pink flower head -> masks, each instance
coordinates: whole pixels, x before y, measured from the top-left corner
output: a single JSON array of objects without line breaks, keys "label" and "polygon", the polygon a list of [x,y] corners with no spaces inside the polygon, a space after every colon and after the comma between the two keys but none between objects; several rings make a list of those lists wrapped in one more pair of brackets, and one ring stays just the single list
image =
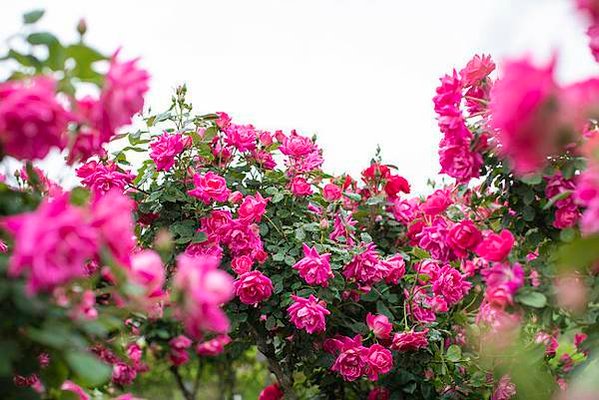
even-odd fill
[{"label": "pink flower head", "polygon": [[428,341],[427,337],[428,329],[417,332],[412,330],[400,333],[396,333],[393,338],[392,345],[392,349],[402,352],[417,350],[428,346]]},{"label": "pink flower head", "polygon": [[482,54],[484,55],[475,55],[460,72],[460,75],[464,86],[469,86],[477,84],[489,75],[495,68],[495,63],[492,61],[491,56]]},{"label": "pink flower head", "polygon": [[95,200],[92,204],[92,226],[98,231],[103,244],[110,250],[114,259],[123,265],[129,265],[130,256],[135,246],[135,242],[134,225],[132,213],[134,205],[133,200],[117,191],[114,190]]},{"label": "pink flower head", "polygon": [[499,262],[504,260],[510,252],[513,246],[515,241],[514,237],[510,231],[505,229],[498,234],[491,231],[486,231],[483,239],[477,246],[475,250],[476,254],[488,261],[494,261]]},{"label": "pink flower head", "polygon": [[231,267],[234,272],[239,275],[243,274],[247,272],[251,271],[254,261],[251,257],[246,255],[242,255],[234,258],[231,262]]},{"label": "pink flower head", "polygon": [[430,195],[429,195],[425,202],[421,205],[421,209],[425,214],[433,216],[441,213],[445,211],[452,203],[449,191],[444,189],[439,189]]},{"label": "pink flower head", "polygon": [[378,344],[374,344],[364,350],[364,356],[367,364],[366,371],[368,378],[372,381],[378,380],[378,374],[384,374],[389,372],[393,366],[393,357],[391,351],[384,347]]},{"label": "pink flower head", "polygon": [[171,362],[174,366],[180,366],[186,364],[189,360],[189,354],[187,350],[192,344],[192,342],[189,338],[184,335],[179,335],[169,341],[170,351],[169,358]]},{"label": "pink flower head", "polygon": [[482,271],[482,275],[487,286],[485,293],[486,300],[491,304],[496,306],[503,307],[509,304],[513,304],[513,298],[516,293],[524,284],[524,272],[521,266],[517,263],[512,266],[508,264],[499,263],[495,263],[492,267]]},{"label": "pink flower head", "polygon": [[227,187],[225,179],[211,171],[204,174],[195,174],[193,177],[194,185],[194,189],[188,191],[189,195],[197,198],[209,205],[213,201],[223,202],[227,201],[230,191]]},{"label": "pink flower head", "polygon": [[250,305],[255,305],[267,299],[272,295],[273,289],[272,281],[260,271],[251,271],[240,275],[234,283],[235,293],[242,303]]},{"label": "pink flower head", "polygon": [[135,379],[137,375],[137,372],[135,368],[121,361],[119,361],[113,365],[112,376],[112,381],[117,384],[122,386],[126,385],[130,385]]},{"label": "pink flower head", "polygon": [[353,381],[359,378],[366,373],[368,366],[366,348],[361,345],[361,336],[357,336],[353,339],[347,338],[339,343],[339,349],[341,352],[337,357],[330,370],[337,372],[347,381]]},{"label": "pink flower head", "polygon": [[11,81],[0,84],[0,143],[3,153],[24,160],[40,159],[45,157],[52,147],[64,148],[66,141],[65,134],[69,117],[67,112],[55,98],[56,84],[51,78],[39,77],[28,81]]},{"label": "pink flower head", "polygon": [[293,295],[291,297],[294,302],[287,309],[291,322],[295,325],[297,329],[304,329],[310,334],[317,332],[324,332],[326,329],[326,315],[330,315],[330,311],[326,309],[326,304],[315,297],[311,294],[308,299]]},{"label": "pink flower head", "polygon": [[77,176],[81,178],[81,182],[85,187],[90,188],[95,197],[101,196],[113,190],[124,192],[126,186],[133,182],[134,176],[130,171],[122,170],[113,162],[101,163],[94,161],[90,161],[76,169]]},{"label": "pink flower head", "polygon": [[339,200],[342,196],[342,189],[338,186],[332,183],[329,183],[324,186],[323,191],[323,195],[324,199],[330,202]]},{"label": "pink flower head", "polygon": [[471,288],[472,284],[466,280],[458,270],[450,265],[446,264],[438,270],[435,278],[432,282],[432,290],[435,295],[443,297],[448,306],[451,306],[458,303],[464,298]]},{"label": "pink flower head", "polygon": [[447,238],[447,243],[458,257],[462,258],[466,256],[468,250],[474,250],[482,238],[482,235],[472,221],[468,220],[463,220],[453,225],[449,230]]},{"label": "pink flower head", "polygon": [[303,246],[304,257],[293,266],[293,269],[297,270],[302,278],[310,285],[320,285],[324,287],[328,285],[327,281],[334,276],[331,269],[329,261],[330,257],[330,253],[327,253],[320,255],[315,248],[311,248],[304,243]]},{"label": "pink flower head", "polygon": [[151,294],[162,289],[162,287],[165,281],[165,269],[159,254],[151,250],[144,250],[131,256],[131,275],[134,282],[140,285],[145,289],[146,293]]},{"label": "pink flower head", "polygon": [[293,195],[298,197],[307,196],[313,193],[310,183],[304,178],[299,176],[297,176],[291,180],[291,190]]},{"label": "pink flower head", "polygon": [[369,243],[362,252],[356,255],[344,268],[342,274],[348,279],[352,279],[361,284],[366,285],[371,285],[382,281],[388,274],[387,266],[381,262],[375,246],[373,243]]},{"label": "pink flower head", "polygon": [[263,198],[259,192],[254,196],[246,196],[239,208],[238,213],[239,218],[245,221],[252,222],[260,222],[262,216],[265,212],[267,203],[270,198]]},{"label": "pink flower head", "polygon": [[82,210],[69,204],[69,199],[67,194],[49,201],[45,199],[35,211],[5,218],[2,225],[15,239],[13,253],[9,261],[8,275],[14,277],[27,274],[27,292],[32,295],[41,291],[50,292],[56,287],[65,284],[74,279],[85,277],[85,263],[95,256],[99,247],[99,239],[97,231],[87,222]]},{"label": "pink flower head", "polygon": [[516,386],[511,381],[509,375],[503,375],[499,381],[491,397],[491,400],[509,400],[513,398],[516,394]]},{"label": "pink flower head", "polygon": [[231,338],[227,335],[220,335],[215,338],[208,341],[197,344],[196,349],[196,353],[201,356],[210,356],[214,357],[220,354],[224,351],[224,347],[231,342]]},{"label": "pink flower head", "polygon": [[264,388],[259,395],[258,400],[281,400],[284,398],[284,394],[277,383],[275,383]]},{"label": "pink flower head", "polygon": [[377,338],[382,339],[388,339],[392,330],[393,326],[388,320],[387,316],[381,314],[375,315],[368,313],[366,317],[366,322],[369,328],[374,334]]},{"label": "pink flower head", "polygon": [[255,129],[252,125],[243,125],[231,124],[224,128],[225,134],[225,140],[228,145],[234,147],[241,152],[246,151],[253,151],[256,147],[257,133]]},{"label": "pink flower head", "polygon": [[560,132],[556,109],[553,103],[557,101],[559,94],[559,89],[553,77],[554,61],[543,67],[538,67],[534,65],[527,59],[505,62],[502,78],[496,82],[491,92],[491,101],[489,106],[491,114],[491,125],[496,131],[497,138],[500,144],[500,152],[509,159],[517,173],[522,174],[534,172],[544,165],[547,157],[555,152]]},{"label": "pink flower head", "polygon": [[298,158],[307,156],[309,153],[313,152],[315,145],[311,139],[305,136],[299,135],[294,129],[289,136],[285,136],[279,149],[283,154],[291,157]]},{"label": "pink flower head", "polygon": [[134,115],[142,110],[144,103],[144,96],[148,89],[149,75],[145,70],[141,69],[137,66],[138,59],[122,62],[117,59],[118,55],[118,51],[112,57],[100,99],[102,114],[101,119],[104,129],[112,131],[122,126],[130,124]]},{"label": "pink flower head", "polygon": [[160,136],[156,137],[154,141],[150,145],[151,150],[150,157],[156,164],[157,171],[168,171],[175,163],[175,158],[187,147],[191,144],[191,137],[187,136],[184,137],[181,133],[171,134],[165,132]]},{"label": "pink flower head", "polygon": [[384,268],[389,272],[385,278],[386,284],[393,284],[397,285],[404,276],[406,271],[405,266],[405,262],[401,254],[396,254],[386,259],[381,261],[381,264],[386,267]]},{"label": "pink flower head", "polygon": [[444,261],[448,261],[452,258],[451,248],[447,245],[446,241],[448,237],[448,226],[447,222],[443,217],[439,216],[434,219],[430,226],[424,226],[416,236],[418,240],[418,246],[429,252],[434,259]]},{"label": "pink flower head", "polygon": [[460,183],[466,183],[471,179],[480,177],[480,170],[483,164],[483,160],[482,155],[475,151],[470,150],[469,143],[457,143],[443,142],[439,149],[439,159],[441,167],[440,173],[446,174],[454,178]]},{"label": "pink flower head", "polygon": [[381,387],[376,387],[369,392],[367,400],[389,400],[391,395],[388,389]]},{"label": "pink flower head", "polygon": [[232,278],[226,273],[217,268],[218,262],[216,258],[207,256],[192,257],[183,253],[177,259],[177,269],[174,279],[174,288],[183,293],[183,308],[181,312],[181,316],[187,331],[192,337],[197,338],[205,331],[220,333],[225,333],[229,327],[228,319],[219,306],[233,297],[233,285]]}]

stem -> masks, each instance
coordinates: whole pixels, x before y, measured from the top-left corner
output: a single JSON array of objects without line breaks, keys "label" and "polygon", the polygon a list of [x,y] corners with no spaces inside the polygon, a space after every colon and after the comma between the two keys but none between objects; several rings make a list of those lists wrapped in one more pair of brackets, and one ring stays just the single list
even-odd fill
[{"label": "stem", "polygon": [[183,397],[187,400],[195,400],[195,396],[193,393],[189,392],[187,388],[186,388],[181,376],[179,373],[178,368],[174,366],[173,365],[170,369],[175,378],[177,385],[181,391],[183,395]]},{"label": "stem", "polygon": [[281,365],[276,358],[274,347],[266,340],[265,336],[260,334],[255,326],[250,325],[250,329],[251,329],[259,351],[266,357],[270,371],[275,375],[285,395],[285,399],[292,400],[297,400],[299,399],[293,388],[293,381],[290,376],[286,373]]}]

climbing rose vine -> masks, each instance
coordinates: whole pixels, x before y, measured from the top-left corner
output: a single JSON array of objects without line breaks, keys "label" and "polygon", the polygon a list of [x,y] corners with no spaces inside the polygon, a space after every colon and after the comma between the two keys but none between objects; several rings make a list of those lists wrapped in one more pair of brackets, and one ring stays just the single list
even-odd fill
[{"label": "climbing rose vine", "polygon": [[[197,114],[186,100],[187,87],[177,87],[169,108],[157,113],[143,110],[150,77],[138,59],[127,60],[117,51],[107,57],[85,44],[85,23],[78,24],[79,42],[65,45],[48,32],[37,32],[35,23],[44,13],[37,11],[25,15],[22,42],[29,54],[12,48],[4,59],[12,72],[0,86],[0,155],[23,165],[0,183],[0,294],[2,301],[0,384],[5,398],[136,398],[130,392],[151,368],[164,364],[186,400],[201,398],[203,370],[218,370],[224,397],[234,396],[235,363],[248,363],[257,350],[270,372],[259,398],[478,399],[579,399],[596,397],[597,353],[599,318],[597,278],[599,255],[599,77],[574,82],[560,82],[554,77],[559,55],[545,62],[522,57],[497,63],[489,55],[476,55],[462,67],[441,77],[432,101],[439,128],[439,171],[446,179],[423,196],[412,193],[409,182],[377,152],[358,178],[323,171],[324,154],[315,137],[292,131],[266,131],[221,112]],[[61,187],[33,162],[58,151],[79,177],[76,188]],[[597,1],[576,1],[576,5],[590,20],[591,50],[596,54]]]}]

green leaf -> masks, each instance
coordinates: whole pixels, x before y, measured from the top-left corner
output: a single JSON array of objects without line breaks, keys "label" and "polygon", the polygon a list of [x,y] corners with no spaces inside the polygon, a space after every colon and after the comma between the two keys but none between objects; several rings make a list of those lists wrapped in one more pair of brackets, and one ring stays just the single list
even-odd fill
[{"label": "green leaf", "polygon": [[458,362],[461,358],[461,348],[454,344],[448,347],[446,354],[446,359],[450,361],[451,362]]},{"label": "green leaf", "polygon": [[350,199],[351,200],[358,202],[361,200],[361,196],[360,195],[356,193],[344,192],[344,195]]},{"label": "green leaf", "polygon": [[525,291],[520,293],[516,296],[516,300],[520,303],[534,308],[542,308],[546,306],[547,302],[547,298],[543,293],[532,291]]},{"label": "green leaf", "polygon": [[540,184],[542,181],[542,176],[538,174],[534,174],[532,175],[528,175],[520,178],[520,181],[528,185],[532,186]]},{"label": "green leaf", "polygon": [[295,230],[295,237],[297,241],[303,242],[306,237],[305,231],[300,227]]},{"label": "green leaf", "polygon": [[276,204],[282,200],[283,200],[284,196],[282,193],[277,193],[272,197],[271,202],[272,203]]},{"label": "green leaf", "polygon": [[24,14],[23,16],[23,20],[24,24],[32,24],[36,22],[41,19],[45,12],[42,8],[37,10],[33,10]]},{"label": "green leaf", "polygon": [[594,236],[576,239],[570,243],[563,245],[559,248],[554,256],[559,267],[563,270],[578,270],[588,268],[597,260],[599,260],[599,235],[594,235]]},{"label": "green leaf", "polygon": [[111,370],[109,366],[101,361],[95,356],[90,353],[81,351],[74,351],[66,354],[66,360],[70,368],[74,371],[77,376],[87,384],[91,386],[97,386],[107,381],[111,374]]},{"label": "green leaf", "polygon": [[50,46],[54,44],[59,43],[58,39],[52,34],[48,32],[35,32],[28,35],[26,40],[33,45],[43,45]]},{"label": "green leaf", "polygon": [[555,203],[566,198],[570,196],[572,192],[568,190],[560,193],[554,196],[547,202],[543,208],[543,210],[546,210],[553,206]]},{"label": "green leaf", "polygon": [[569,243],[573,241],[575,239],[576,235],[576,231],[572,228],[568,228],[563,230],[560,232],[560,239],[562,242]]}]

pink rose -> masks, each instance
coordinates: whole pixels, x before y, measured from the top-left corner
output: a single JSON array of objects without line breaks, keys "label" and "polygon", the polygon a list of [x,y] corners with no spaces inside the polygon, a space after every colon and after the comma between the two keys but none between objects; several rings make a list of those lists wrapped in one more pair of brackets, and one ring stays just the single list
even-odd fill
[{"label": "pink rose", "polygon": [[298,134],[293,130],[288,137],[282,136],[282,144],[279,149],[282,153],[291,157],[297,158],[306,156],[313,151],[315,146],[312,140],[309,138]]},{"label": "pink rose", "polygon": [[165,269],[159,255],[155,252],[151,250],[144,250],[131,256],[131,274],[135,283],[142,285],[148,294],[162,289],[165,279]]},{"label": "pink rose", "polygon": [[509,375],[503,375],[499,381],[491,397],[491,400],[509,400],[513,398],[516,394],[516,387],[511,381]]},{"label": "pink rose", "polygon": [[175,163],[175,158],[187,147],[191,144],[191,137],[187,136],[183,137],[181,133],[171,134],[165,132],[160,136],[156,137],[154,141],[150,145],[151,150],[150,157],[156,163],[157,171],[168,171]]},{"label": "pink rose", "polygon": [[86,273],[84,267],[87,261],[94,257],[97,253],[100,242],[97,229],[93,228],[87,220],[82,209],[70,205],[68,194],[51,200],[44,200],[35,211],[4,218],[2,222],[4,229],[10,233],[15,239],[13,253],[9,260],[8,273],[9,277],[15,277],[25,274],[27,278],[27,292],[32,295],[41,291],[50,292],[56,287],[67,283],[73,279],[85,277]]},{"label": "pink rose", "polygon": [[369,392],[367,400],[389,400],[390,398],[390,391],[382,387],[376,387]]},{"label": "pink rose", "polygon": [[425,214],[433,216],[441,213],[445,211],[452,203],[449,190],[440,189],[429,195],[424,203],[422,204],[421,209]]},{"label": "pink rose", "polygon": [[291,182],[291,191],[294,196],[307,196],[312,194],[311,186],[305,178],[298,176],[293,178]]},{"label": "pink rose", "polygon": [[389,271],[387,265],[381,261],[373,243],[369,243],[363,251],[354,256],[350,263],[345,266],[342,273],[346,279],[352,279],[363,285],[373,285],[383,280],[388,275]]},{"label": "pink rose", "polygon": [[95,197],[100,197],[111,191],[116,191],[123,193],[127,185],[131,184],[135,176],[129,171],[120,169],[115,163],[111,162],[101,163],[94,161],[90,161],[83,165],[76,170],[77,176],[81,178],[81,182],[85,187],[90,188]]},{"label": "pink rose", "polygon": [[401,192],[408,194],[410,193],[410,185],[406,179],[398,175],[393,175],[388,178],[386,183],[384,189],[387,195],[392,199],[396,198],[398,193]]},{"label": "pink rose", "polygon": [[460,76],[462,79],[465,86],[477,84],[495,70],[495,64],[492,60],[490,56],[482,54],[483,55],[475,55],[460,72]]},{"label": "pink rose", "polygon": [[572,203],[566,206],[558,208],[555,214],[555,219],[553,223],[553,226],[558,229],[564,229],[569,228],[575,226],[579,219],[581,214],[577,206]]},{"label": "pink rose", "polygon": [[386,259],[381,261],[381,262],[386,268],[388,272],[387,276],[385,278],[385,282],[388,284],[393,284],[397,285],[404,276],[406,271],[405,266],[405,262],[401,254],[396,254]]},{"label": "pink rose", "polygon": [[393,326],[389,321],[388,317],[384,315],[379,314],[375,315],[368,313],[366,317],[366,321],[369,328],[374,334],[376,338],[383,339],[388,339],[392,330]]},{"label": "pink rose", "polygon": [[225,134],[225,140],[228,145],[234,147],[241,152],[254,150],[256,147],[257,133],[255,129],[252,125],[244,125],[230,124],[224,128]]},{"label": "pink rose", "polygon": [[451,306],[457,303],[463,299],[469,291],[472,285],[471,283],[466,280],[458,270],[447,264],[438,269],[432,282],[432,287],[433,293],[437,296],[441,296],[448,305]]},{"label": "pink rose", "polygon": [[400,352],[416,350],[428,347],[428,341],[427,337],[428,329],[417,332],[413,331],[413,330],[400,333],[396,333],[393,338],[392,344],[392,348]]},{"label": "pink rose", "polygon": [[225,179],[209,170],[206,174],[194,174],[193,179],[195,188],[188,191],[189,195],[197,198],[208,204],[213,200],[221,202],[227,201],[230,191],[227,187]]},{"label": "pink rose", "polygon": [[378,374],[384,374],[389,372],[393,366],[393,357],[391,351],[378,344],[374,344],[366,349],[364,354],[367,365],[366,372],[370,380],[374,381],[378,380]]},{"label": "pink rose", "polygon": [[329,183],[324,186],[323,191],[323,195],[324,199],[330,202],[335,201],[340,199],[342,195],[342,189],[338,186],[332,183]]},{"label": "pink rose", "polygon": [[134,381],[137,376],[137,372],[135,368],[123,362],[119,361],[113,365],[112,377],[112,381],[117,384],[122,386],[126,385],[130,385]]},{"label": "pink rose", "polygon": [[367,349],[361,345],[361,338],[358,336],[353,339],[347,338],[348,340],[341,344],[341,352],[337,357],[330,370],[337,372],[347,381],[353,381],[361,377],[366,371],[368,367],[366,353]]},{"label": "pink rose", "polygon": [[297,329],[304,329],[310,334],[317,332],[324,332],[326,329],[326,315],[331,314],[326,308],[326,304],[315,297],[311,294],[308,299],[293,295],[291,297],[294,302],[287,309],[291,322],[295,325]]},{"label": "pink rose", "polygon": [[69,117],[66,111],[55,98],[56,84],[51,78],[39,77],[28,81],[11,81],[0,84],[0,142],[3,153],[24,160],[40,159],[45,157],[52,147],[63,149],[66,144],[66,130]]},{"label": "pink rose", "polygon": [[515,241],[514,237],[510,231],[504,228],[499,235],[491,231],[486,231],[483,239],[477,246],[475,250],[476,254],[488,261],[497,261],[495,262],[503,261],[509,254],[513,246]]},{"label": "pink rose", "polygon": [[227,335],[220,335],[213,339],[197,344],[196,349],[196,353],[201,356],[216,356],[220,354],[224,351],[224,347],[231,342],[231,338]]},{"label": "pink rose", "polygon": [[267,203],[270,198],[263,198],[259,192],[254,196],[246,196],[238,210],[238,214],[239,218],[245,221],[250,222],[260,222],[262,216],[265,212]]},{"label": "pink rose", "polygon": [[284,394],[281,390],[278,384],[275,383],[264,388],[261,392],[258,398],[258,400],[281,400],[284,398]]},{"label": "pink rose", "polygon": [[303,247],[304,257],[293,266],[293,269],[297,270],[302,278],[310,285],[320,285],[324,287],[328,285],[327,281],[334,276],[331,269],[329,260],[331,255],[327,253],[320,255],[315,248],[311,248],[304,243],[302,246]]},{"label": "pink rose", "polygon": [[240,275],[245,273],[251,271],[254,262],[251,257],[246,255],[242,255],[234,258],[231,262],[231,267],[236,274]]},{"label": "pink rose", "polygon": [[271,280],[265,275],[259,271],[251,271],[240,275],[234,283],[235,293],[239,298],[242,303],[250,305],[255,305],[267,299],[272,295],[273,287]]},{"label": "pink rose", "polygon": [[468,250],[474,250],[482,238],[482,235],[471,220],[463,220],[453,225],[449,230],[447,238],[447,243],[458,257],[462,258],[466,257]]},{"label": "pink rose", "polygon": [[101,110],[101,116],[99,119],[103,124],[102,130],[106,130],[114,132],[119,127],[130,124],[134,115],[142,110],[144,103],[144,96],[148,89],[149,74],[144,70],[137,67],[137,59],[120,63],[117,59],[118,52],[112,56],[109,70],[107,74],[100,98]]}]

